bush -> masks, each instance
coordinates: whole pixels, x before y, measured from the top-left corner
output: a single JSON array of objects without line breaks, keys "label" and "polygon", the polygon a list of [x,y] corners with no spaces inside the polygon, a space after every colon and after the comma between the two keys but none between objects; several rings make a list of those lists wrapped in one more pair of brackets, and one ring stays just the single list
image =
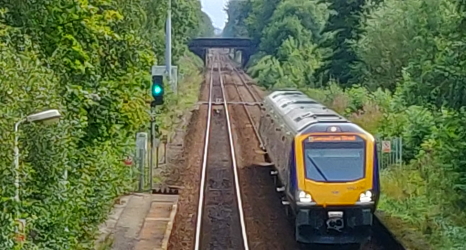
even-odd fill
[{"label": "bush", "polygon": [[[405,164],[390,166],[382,170],[381,175],[382,198],[378,210],[385,211],[389,216],[384,219],[400,218],[406,226],[398,227],[399,222],[388,221],[388,225],[393,225],[394,230],[403,230],[407,227],[413,228],[421,234],[414,237],[404,234],[400,236],[405,240],[415,241],[407,244],[417,248],[424,239],[436,249],[462,249],[462,239],[466,234],[466,230],[462,227],[466,222],[466,214],[461,209],[465,204],[464,194],[465,172],[466,167],[463,154],[466,150],[466,135],[462,129],[466,124],[464,111],[455,111],[444,109],[437,111],[431,111],[425,107],[411,106],[402,108],[396,99],[396,95],[391,96],[388,92],[377,91],[363,95],[364,91],[357,87],[353,89],[344,90],[334,86],[324,89],[309,89],[305,90],[312,97],[328,105],[335,110],[347,110],[346,115],[349,119],[365,128],[370,132],[385,137],[401,137],[403,141],[403,159]],[[351,106],[355,103],[362,103],[362,109],[354,110]],[[393,113],[384,113],[389,111]]]},{"label": "bush", "polygon": [[[159,34],[163,35],[164,25],[165,6],[158,0],[119,1],[115,0],[72,1],[56,0],[28,2],[0,0],[0,15],[0,110],[2,117],[0,124],[0,154],[4,160],[0,165],[2,175],[0,189],[3,212],[0,218],[0,249],[93,249],[96,228],[105,218],[116,197],[132,189],[131,169],[121,163],[123,158],[134,150],[134,133],[147,130],[149,121],[147,99],[149,98],[150,68],[154,63],[154,58],[161,58]],[[59,125],[41,126],[34,124],[23,124],[20,131],[21,169],[21,204],[14,202],[12,198],[15,192],[13,166],[13,126],[21,117],[50,108],[57,108],[65,115]],[[193,35],[199,27],[200,3],[182,0],[174,4],[173,26],[184,26],[175,36],[174,56],[175,60],[181,57],[186,49],[183,43]],[[21,244],[14,242],[15,222],[19,218],[27,219],[26,242]],[[167,95],[167,105],[171,105],[175,96]],[[174,104],[168,108],[173,111]]]},{"label": "bush", "polygon": [[[333,0],[307,1],[305,6],[294,0],[271,1],[251,0],[249,4],[228,6],[229,13],[242,13],[231,17],[228,23],[229,27],[246,29],[249,34],[258,44],[258,50],[249,70],[259,83],[269,88],[278,87],[297,87],[381,138],[399,137],[403,142],[403,166],[385,166],[382,173],[383,193],[381,208],[402,219],[410,227],[418,228],[436,249],[459,249],[466,234],[465,230],[459,227],[465,224],[466,216],[459,208],[465,205],[466,166],[464,158],[466,136],[463,130],[465,126],[464,107],[466,103],[464,83],[465,75],[465,1],[449,0],[420,0],[402,1],[398,0],[342,1]],[[306,16],[302,16],[302,10],[308,10]],[[340,86],[351,87],[344,90]]]}]

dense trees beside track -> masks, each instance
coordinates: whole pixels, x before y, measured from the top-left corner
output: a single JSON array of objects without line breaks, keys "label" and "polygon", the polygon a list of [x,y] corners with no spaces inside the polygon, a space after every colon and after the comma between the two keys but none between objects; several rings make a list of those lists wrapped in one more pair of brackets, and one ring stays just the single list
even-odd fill
[{"label": "dense trees beside track", "polygon": [[306,0],[253,0],[249,1],[231,1],[227,8],[229,18],[223,36],[249,36],[257,43],[258,49],[249,65],[249,72],[265,88],[288,87],[298,87],[343,113],[372,132],[384,137],[402,137],[404,166],[390,166],[383,170],[383,186],[384,196],[381,203],[381,209],[405,222],[405,227],[414,227],[436,249],[462,249],[466,230],[466,216],[462,208],[466,203],[466,154],[465,111],[466,99],[466,77],[465,8],[464,1],[450,0],[374,0],[370,1]]},{"label": "dense trees beside track", "polygon": [[[163,64],[165,22],[167,1],[159,0],[74,0],[52,0],[34,1],[0,0],[0,139],[0,173],[1,214],[0,219],[0,249],[18,249],[19,245],[14,242],[15,218],[27,219],[26,240],[22,249],[93,249],[93,240],[97,226],[105,218],[114,198],[131,189],[131,168],[122,165],[123,156],[133,152],[135,133],[146,129],[149,120],[145,100],[149,98],[150,68],[156,62]],[[174,54],[175,63],[185,52],[187,39],[213,31],[212,25],[201,11],[200,1],[173,0]],[[58,108],[65,115],[61,123],[52,126],[22,125],[20,135],[21,163],[21,204],[14,203],[13,144],[13,126],[22,116],[50,108]],[[168,92],[167,102],[172,102],[175,97]]]},{"label": "dense trees beside track", "polygon": [[200,26],[199,31],[198,37],[213,37],[215,36],[214,29],[211,18],[205,13],[203,12],[201,13],[202,15],[201,20],[199,23]]}]

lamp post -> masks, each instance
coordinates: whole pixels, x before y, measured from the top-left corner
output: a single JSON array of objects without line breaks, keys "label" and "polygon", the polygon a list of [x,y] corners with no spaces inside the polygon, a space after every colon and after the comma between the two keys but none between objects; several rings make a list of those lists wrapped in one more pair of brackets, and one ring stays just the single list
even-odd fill
[{"label": "lamp post", "polygon": [[172,71],[171,67],[172,61],[171,62],[172,56],[172,40],[171,42],[172,36],[171,31],[172,27],[171,22],[171,8],[172,8],[171,4],[171,0],[168,0],[167,20],[166,23],[166,68],[168,75],[168,79],[171,87],[172,81]]},{"label": "lamp post", "polygon": [[15,156],[14,154],[15,176],[15,185],[16,189],[14,198],[18,202],[20,201],[19,194],[20,183],[19,150],[18,143],[19,137],[18,130],[19,132],[19,127],[22,123],[27,122],[57,122],[62,116],[59,111],[55,109],[45,111],[41,112],[32,114],[22,119],[15,124],[14,129],[15,140],[14,141],[14,150]]}]

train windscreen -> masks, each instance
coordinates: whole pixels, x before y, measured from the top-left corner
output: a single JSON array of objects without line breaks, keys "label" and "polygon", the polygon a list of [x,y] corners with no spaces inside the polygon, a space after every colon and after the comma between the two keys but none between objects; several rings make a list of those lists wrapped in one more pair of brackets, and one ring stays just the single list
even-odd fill
[{"label": "train windscreen", "polygon": [[[359,180],[365,176],[365,142],[362,138],[355,136],[351,136],[351,141],[345,140],[332,140],[328,141],[324,140],[315,140],[311,139],[304,142],[304,150],[306,178],[314,181],[323,182],[346,182]],[[316,137],[320,139],[324,137]]]}]

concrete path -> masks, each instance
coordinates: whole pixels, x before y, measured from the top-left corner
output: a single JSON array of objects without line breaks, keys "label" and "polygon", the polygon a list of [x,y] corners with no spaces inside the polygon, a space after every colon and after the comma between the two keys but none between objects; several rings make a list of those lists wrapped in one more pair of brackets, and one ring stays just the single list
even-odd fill
[{"label": "concrete path", "polygon": [[176,195],[150,194],[144,194],[134,194],[122,197],[119,204],[115,205],[106,222],[100,228],[101,234],[97,242],[101,242],[110,235],[113,239],[112,250],[159,250],[166,249],[167,247],[174,219],[176,213],[178,196]]}]

